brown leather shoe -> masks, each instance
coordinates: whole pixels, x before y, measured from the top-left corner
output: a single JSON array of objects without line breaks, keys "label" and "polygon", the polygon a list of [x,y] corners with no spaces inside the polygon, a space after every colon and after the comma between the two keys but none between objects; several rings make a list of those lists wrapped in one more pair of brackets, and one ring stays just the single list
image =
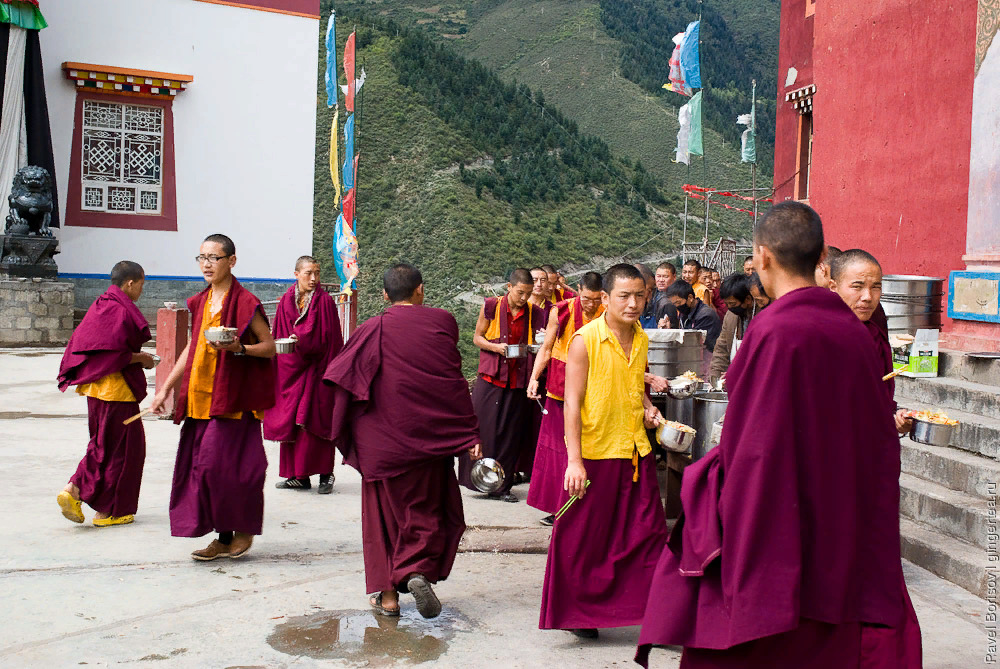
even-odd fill
[{"label": "brown leather shoe", "polygon": [[239,558],[246,554],[251,548],[253,541],[253,535],[238,532],[234,532],[232,541],[228,548],[228,554],[230,558]]},{"label": "brown leather shoe", "polygon": [[218,539],[214,539],[205,549],[198,550],[191,553],[193,559],[201,561],[209,561],[230,556],[230,545],[223,544]]}]

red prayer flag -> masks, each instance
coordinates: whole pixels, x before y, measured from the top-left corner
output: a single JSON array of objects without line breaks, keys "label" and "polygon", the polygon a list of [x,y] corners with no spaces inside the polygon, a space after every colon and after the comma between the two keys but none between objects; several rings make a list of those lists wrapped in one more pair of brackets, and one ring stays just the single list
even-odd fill
[{"label": "red prayer flag", "polygon": [[344,220],[349,225],[353,225],[355,204],[355,189],[352,188],[344,197],[342,203]]},{"label": "red prayer flag", "polygon": [[352,32],[346,42],[343,60],[344,69],[347,80],[347,93],[345,97],[345,105],[348,112],[354,112],[355,85],[355,47],[356,33]]}]

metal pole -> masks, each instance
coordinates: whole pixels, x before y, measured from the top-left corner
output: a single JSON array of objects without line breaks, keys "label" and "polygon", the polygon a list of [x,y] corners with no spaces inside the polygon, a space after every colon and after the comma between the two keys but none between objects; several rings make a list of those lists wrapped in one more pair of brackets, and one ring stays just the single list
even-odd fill
[{"label": "metal pole", "polygon": [[710,200],[712,193],[706,193],[705,224],[705,234],[703,246],[706,255],[707,255],[709,235],[709,212]]},{"label": "metal pole", "polygon": [[[682,251],[682,262],[686,262],[686,240],[688,216],[688,204],[689,198],[688,193],[684,190],[684,215],[683,228]],[[688,158],[686,174],[686,183],[690,185],[690,154],[688,154]]]},{"label": "metal pole", "polygon": [[751,163],[752,177],[752,185],[753,207],[753,227],[756,228],[757,222],[757,210],[758,204],[756,195],[757,191],[756,184],[756,163]]}]

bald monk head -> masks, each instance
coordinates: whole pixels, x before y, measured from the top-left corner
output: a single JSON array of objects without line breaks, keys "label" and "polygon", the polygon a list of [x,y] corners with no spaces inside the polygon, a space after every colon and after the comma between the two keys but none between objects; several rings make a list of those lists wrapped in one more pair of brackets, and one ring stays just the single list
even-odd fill
[{"label": "bald monk head", "polygon": [[781,203],[771,208],[764,217],[754,234],[753,253],[754,264],[766,293],[774,299],[779,299],[785,294],[800,287],[815,286],[815,269],[824,251],[824,240],[821,219],[811,207],[800,202],[791,201]]},{"label": "bald monk head", "polygon": [[646,292],[645,299],[647,304],[648,304],[656,288],[655,283],[655,276],[643,263],[635,263],[634,267],[639,270],[646,287]]},{"label": "bald monk head", "polygon": [[415,266],[404,263],[398,263],[386,269],[383,275],[384,298],[392,304],[406,304],[421,305],[424,300],[424,287],[421,273]]},{"label": "bald monk head", "polygon": [[534,287],[534,283],[532,275],[529,270],[521,268],[517,268],[510,274],[507,286],[507,298],[511,309],[518,310],[524,307],[530,296]]},{"label": "bald monk head", "polygon": [[601,275],[597,272],[589,271],[584,274],[581,278],[579,286],[580,290],[579,296],[581,301],[581,308],[586,318],[589,320],[593,318],[602,304],[602,292],[603,288]]},{"label": "bald monk head", "polygon": [[831,278],[830,273],[830,267],[832,263],[842,252],[839,248],[831,245],[827,245],[825,255],[817,265],[815,272],[815,280],[817,285],[821,287],[827,287]]},{"label": "bald monk head", "polygon": [[561,284],[561,278],[555,267],[549,264],[540,265],[540,269],[544,271],[547,275],[547,291],[545,295],[546,299],[552,299],[554,289]]},{"label": "bald monk head", "polygon": [[831,279],[828,286],[836,292],[863,322],[867,322],[878,308],[882,291],[882,269],[875,257],[861,249],[851,249],[840,254],[831,265]]},{"label": "bald monk head", "polygon": [[111,280],[112,284],[119,287],[133,302],[137,302],[141,296],[143,289],[145,278],[143,267],[136,262],[124,260],[117,263],[113,268],[111,272]]}]

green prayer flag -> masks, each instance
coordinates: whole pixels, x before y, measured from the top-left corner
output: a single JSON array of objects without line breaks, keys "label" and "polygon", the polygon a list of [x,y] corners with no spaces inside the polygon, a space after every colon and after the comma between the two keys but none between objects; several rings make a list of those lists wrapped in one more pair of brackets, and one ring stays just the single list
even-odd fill
[{"label": "green prayer flag", "polygon": [[690,155],[704,156],[702,126],[702,91],[698,91],[691,99],[689,103],[691,112],[691,131],[688,149]]}]

